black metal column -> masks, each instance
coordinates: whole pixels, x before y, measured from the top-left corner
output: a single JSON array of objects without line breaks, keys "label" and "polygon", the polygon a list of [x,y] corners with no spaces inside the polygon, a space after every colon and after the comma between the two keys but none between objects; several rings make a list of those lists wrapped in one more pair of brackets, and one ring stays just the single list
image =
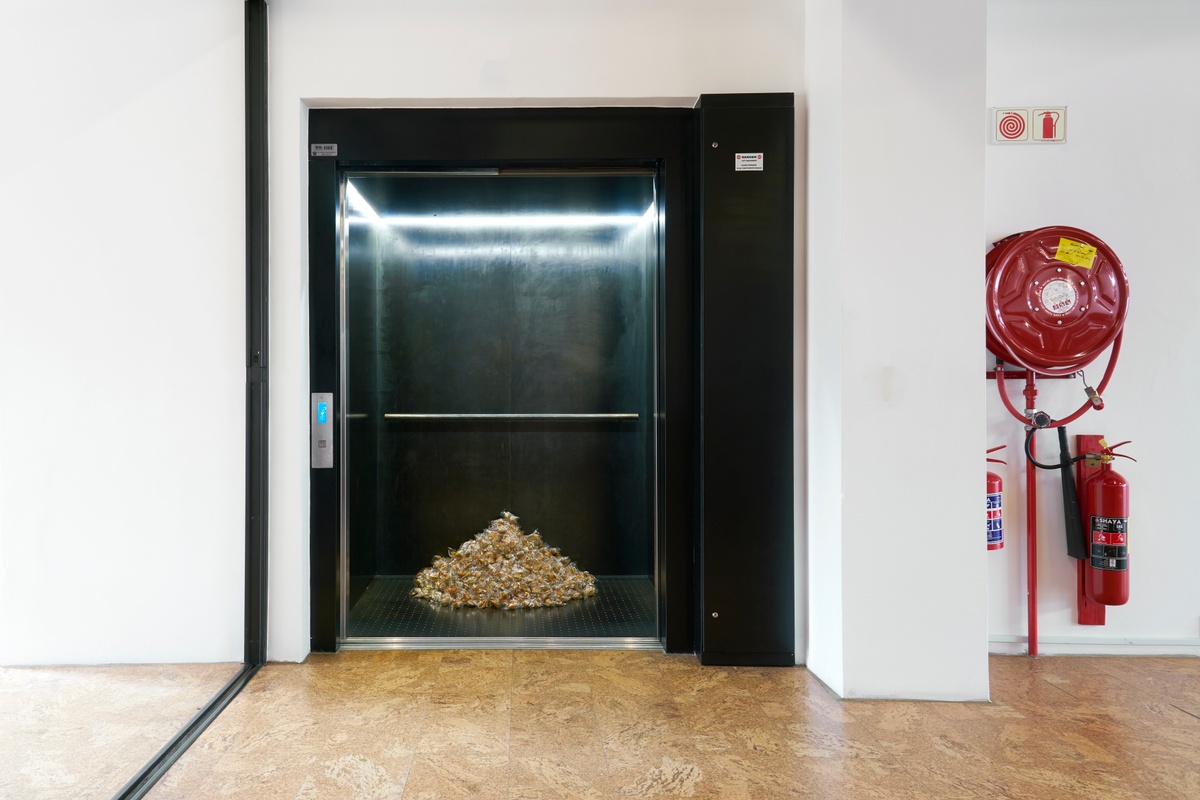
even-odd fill
[{"label": "black metal column", "polygon": [[794,665],[793,319],[794,100],[792,94],[702,95],[697,112],[700,226],[700,406],[699,657],[703,664]]},{"label": "black metal column", "polygon": [[[340,214],[340,197],[337,158],[315,157],[309,159],[309,245],[310,251],[309,304],[310,391],[334,393],[334,419],[346,411],[340,385],[339,261],[337,255],[337,220]],[[339,575],[341,562],[340,515],[341,430],[334,430],[333,469],[309,469],[310,535],[310,651],[315,652],[336,652],[341,601]],[[309,114],[319,116],[324,112],[315,110]]]}]

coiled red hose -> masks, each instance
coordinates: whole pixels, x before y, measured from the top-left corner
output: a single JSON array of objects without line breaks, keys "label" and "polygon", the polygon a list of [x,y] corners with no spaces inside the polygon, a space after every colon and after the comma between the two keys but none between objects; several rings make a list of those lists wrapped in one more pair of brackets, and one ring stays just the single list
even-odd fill
[{"label": "coiled red hose", "polygon": [[[1122,330],[1113,341],[1107,365],[1101,381],[1096,390],[1097,394],[1102,396],[1113,374],[1120,353],[1123,336]],[[996,368],[996,381],[1003,404],[1007,408],[1011,415],[1023,424],[1029,424],[1028,417],[1014,406],[1006,390],[1004,374],[1002,366],[998,364]],[[1077,410],[1062,420],[1052,420],[1047,427],[1056,428],[1072,423],[1094,406],[1090,399],[1082,404]],[[1079,365],[1073,371],[1077,371],[1085,365]]]}]

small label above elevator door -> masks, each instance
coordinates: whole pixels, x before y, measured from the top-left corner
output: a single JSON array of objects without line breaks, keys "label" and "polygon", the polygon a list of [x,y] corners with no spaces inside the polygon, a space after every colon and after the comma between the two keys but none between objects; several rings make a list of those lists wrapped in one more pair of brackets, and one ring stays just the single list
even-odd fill
[{"label": "small label above elevator door", "polygon": [[763,171],[763,153],[739,153],[735,154],[735,171]]},{"label": "small label above elevator door", "polygon": [[335,142],[330,144],[310,144],[310,157],[336,157],[338,153],[338,146]]}]

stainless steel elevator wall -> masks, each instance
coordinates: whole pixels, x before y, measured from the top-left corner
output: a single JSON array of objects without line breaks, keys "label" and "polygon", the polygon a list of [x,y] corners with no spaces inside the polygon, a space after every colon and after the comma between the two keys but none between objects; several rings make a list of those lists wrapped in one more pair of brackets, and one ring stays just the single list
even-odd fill
[{"label": "stainless steel elevator wall", "polygon": [[[655,316],[659,219],[653,174],[582,173],[549,175],[509,174],[477,177],[375,173],[348,175],[344,237],[347,527],[351,599],[373,575],[412,575],[483,528],[504,509],[518,514],[527,533],[539,528],[546,540],[595,575],[652,575],[654,571]],[[502,415],[554,415],[559,418],[514,419]],[[605,419],[577,415],[626,415]]]}]

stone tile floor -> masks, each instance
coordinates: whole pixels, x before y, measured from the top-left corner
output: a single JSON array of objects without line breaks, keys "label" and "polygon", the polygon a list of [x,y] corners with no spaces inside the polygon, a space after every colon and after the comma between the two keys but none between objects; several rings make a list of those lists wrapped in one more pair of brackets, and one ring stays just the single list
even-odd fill
[{"label": "stone tile floor", "polygon": [[1200,799],[1200,658],[991,657],[992,703],[842,702],[803,668],[701,668],[694,657],[641,652],[565,651],[383,651],[311,656],[304,664],[269,664],[149,794],[155,800],[179,798],[402,798],[411,800],[470,797],[520,800],[586,798],[887,798],[1085,798]]},{"label": "stone tile floor", "polygon": [[83,666],[73,667],[0,667],[0,798],[7,800],[66,800],[70,798],[110,798],[237,672],[241,664],[203,664],[189,665]]}]

